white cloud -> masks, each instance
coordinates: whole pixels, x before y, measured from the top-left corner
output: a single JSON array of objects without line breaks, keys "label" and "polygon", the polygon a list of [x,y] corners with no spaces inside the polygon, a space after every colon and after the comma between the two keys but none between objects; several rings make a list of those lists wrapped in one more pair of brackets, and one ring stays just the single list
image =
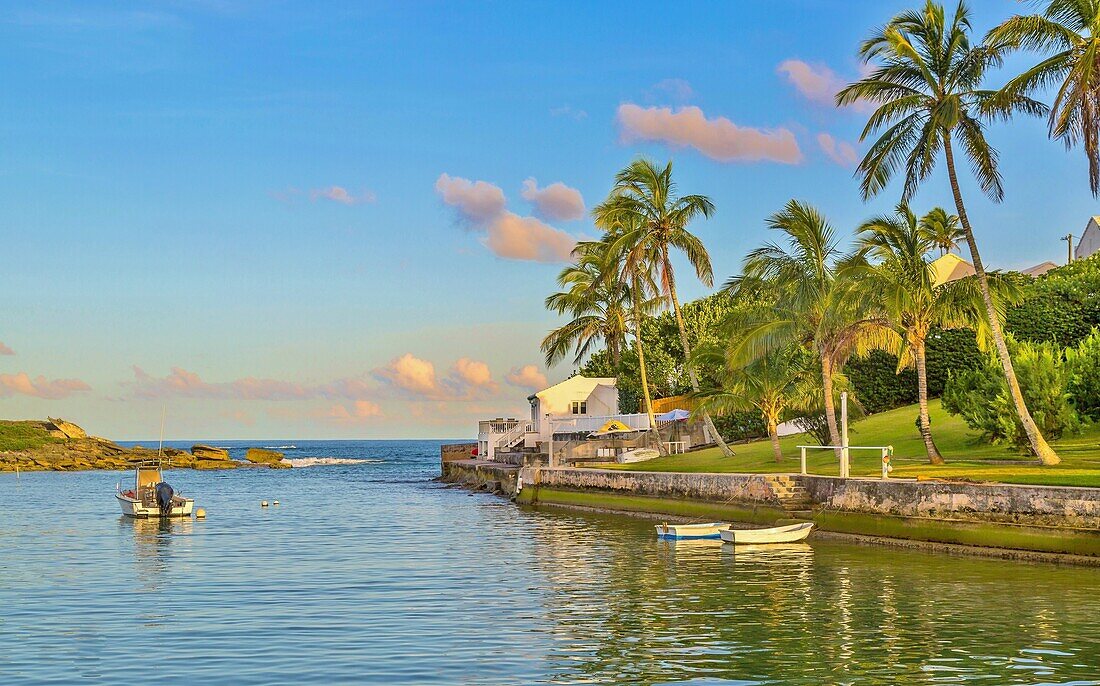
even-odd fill
[{"label": "white cloud", "polygon": [[365,203],[373,203],[376,199],[372,191],[363,191],[357,195],[350,192],[345,188],[340,186],[333,186],[325,188],[310,190],[310,200],[315,201],[320,199],[324,199],[350,206]]},{"label": "white cloud", "polygon": [[617,115],[623,142],[640,140],[661,142],[674,147],[690,147],[713,159],[723,162],[752,162],[764,160],[793,164],[802,161],[802,155],[793,132],[784,128],[766,130],[740,126],[723,117],[708,119],[699,107],[690,106],[675,110],[655,107],[645,108],[628,103],[619,106]]},{"label": "white cloud", "polygon": [[498,256],[509,259],[553,263],[568,262],[577,240],[574,236],[546,224],[533,217],[522,217],[507,211],[497,217],[488,227],[488,234],[483,240],[483,244]]},{"label": "white cloud", "polygon": [[832,161],[841,166],[848,167],[854,167],[858,160],[858,154],[855,149],[854,146],[842,140],[836,139],[828,133],[822,132],[817,135],[817,141],[820,147]]},{"label": "white cloud", "polygon": [[0,374],[0,397],[7,397],[18,394],[45,399],[65,399],[74,393],[87,391],[91,389],[84,381],[77,379],[48,379],[40,375],[33,378],[24,372],[13,374]]},{"label": "white cloud", "polygon": [[[798,59],[788,59],[778,65],[777,72],[784,75],[807,100],[826,107],[836,107],[835,99],[836,93],[848,85],[848,81],[835,74],[830,68],[824,65],[812,65]],[[858,101],[848,107],[858,111],[869,111],[874,109],[873,104],[865,101]],[[862,75],[866,75],[866,70],[861,70]]]},{"label": "white cloud", "polygon": [[561,182],[556,182],[542,188],[538,187],[537,179],[531,177],[524,181],[521,196],[533,204],[536,209],[536,214],[549,220],[566,221],[571,221],[583,218],[585,213],[585,207],[582,195],[577,189],[568,186]]},{"label": "white cloud", "polygon": [[666,78],[656,83],[647,91],[647,95],[652,99],[660,99],[662,96],[676,102],[683,102],[689,99],[694,95],[694,91],[689,82],[684,79],[678,78]]},{"label": "white cloud", "polygon": [[435,182],[435,189],[445,204],[454,207],[464,219],[475,224],[484,224],[503,211],[505,204],[505,197],[503,191],[499,186],[483,181],[472,182],[462,177],[452,177],[446,173],[442,173]]},{"label": "white cloud", "polygon": [[535,364],[529,364],[519,368],[513,368],[505,377],[506,381],[511,385],[530,390],[540,390],[547,387],[548,383],[546,377]]}]

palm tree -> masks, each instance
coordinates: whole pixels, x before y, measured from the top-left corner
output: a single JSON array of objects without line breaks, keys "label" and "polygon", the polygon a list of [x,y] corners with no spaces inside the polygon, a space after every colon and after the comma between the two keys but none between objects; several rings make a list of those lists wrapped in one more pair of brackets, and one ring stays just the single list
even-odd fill
[{"label": "palm tree", "polygon": [[928,233],[935,248],[939,249],[942,257],[956,248],[961,241],[966,240],[957,215],[949,214],[942,207],[935,207],[920,219],[921,228]]},{"label": "palm tree", "polygon": [[622,350],[625,344],[629,312],[632,305],[632,295],[628,282],[622,278],[616,254],[603,243],[597,241],[579,242],[573,252],[576,262],[564,268],[558,276],[558,285],[565,290],[547,296],[545,303],[547,308],[561,314],[568,314],[573,317],[570,321],[550,332],[541,343],[548,368],[574,350],[574,363],[579,363],[590,351],[595,343],[603,340],[616,370],[620,367]]},{"label": "palm tree", "polygon": [[[691,361],[691,349],[676,289],[676,281],[670,254],[673,248],[682,251],[705,286],[713,285],[713,275],[709,255],[701,240],[687,229],[691,221],[700,216],[708,219],[714,211],[714,205],[706,196],[698,195],[677,196],[672,176],[672,162],[660,169],[649,160],[638,159],[619,172],[609,198],[594,210],[598,223],[630,227],[621,238],[627,249],[626,264],[632,270],[644,270],[655,274],[661,292],[668,300],[674,312],[684,353],[685,364],[693,391],[698,392],[700,388],[697,373]],[[709,413],[702,412],[704,426],[726,456],[733,454],[715,427]]]},{"label": "palm tree", "polygon": [[[932,437],[928,412],[928,389],[926,359],[926,341],[933,328],[973,327],[979,330],[979,340],[984,340],[983,303],[974,279],[962,279],[936,286],[928,255],[937,245],[938,234],[930,225],[943,223],[939,220],[947,213],[937,207],[919,220],[906,204],[897,205],[895,216],[880,216],[865,222],[859,229],[861,252],[876,262],[855,267],[854,283],[870,297],[878,299],[903,342],[899,357],[898,371],[915,365],[918,380],[919,428],[930,464],[943,464],[944,460]],[[1015,298],[1015,289],[996,273],[990,275],[995,292],[999,319],[1003,317],[1003,308],[1006,302]]]},{"label": "palm tree", "polygon": [[744,261],[742,275],[729,280],[724,287],[735,294],[748,294],[763,288],[774,293],[775,307],[764,315],[733,324],[745,333],[730,347],[730,360],[739,365],[765,356],[770,352],[794,343],[810,348],[820,362],[822,398],[831,442],[838,447],[841,443],[834,404],[834,383],[850,356],[863,356],[873,349],[896,350],[900,342],[882,313],[874,309],[874,301],[857,289],[849,275],[854,274],[859,257],[841,255],[833,229],[816,208],[792,199],[782,211],[769,218],[769,228],[785,232],[787,248],[773,242],[751,251]]},{"label": "palm tree", "polygon": [[971,256],[985,308],[985,315],[1015,408],[1034,453],[1043,464],[1055,464],[1061,461],[1042,435],[1027,408],[1014,371],[986,274],[961,194],[954,157],[954,144],[957,140],[968,159],[981,189],[996,203],[1004,197],[996,152],[985,139],[982,115],[995,114],[1006,116],[1014,112],[1044,114],[1046,107],[1020,93],[997,94],[979,89],[986,67],[999,64],[998,52],[970,46],[969,10],[961,0],[949,21],[942,6],[928,0],[923,10],[900,13],[863,43],[859,52],[865,61],[878,63],[870,75],[837,93],[838,106],[862,100],[878,104],[861,134],[861,140],[885,128],[857,167],[864,199],[881,192],[899,169],[904,169],[902,200],[906,202],[931,173],[942,150],[957,212]]},{"label": "palm tree", "polygon": [[1037,64],[1008,82],[997,98],[1010,100],[1050,87],[1058,88],[1048,119],[1049,136],[1060,140],[1070,149],[1082,143],[1088,160],[1090,187],[1094,196],[1100,195],[1100,0],[1050,0],[1042,15],[1014,16],[989,32],[985,40],[990,50],[1000,56],[1016,50],[1025,49],[1050,54]]},{"label": "palm tree", "polygon": [[783,417],[789,411],[807,408],[813,402],[809,399],[815,394],[817,386],[813,382],[813,372],[806,366],[806,352],[793,345],[770,352],[746,365],[729,364],[725,350],[709,347],[696,350],[696,359],[701,362],[723,363],[724,373],[719,387],[694,394],[698,401],[696,412],[704,410],[719,415],[731,412],[744,411],[757,411],[765,422],[776,462],[780,462],[782,457],[777,428]]}]

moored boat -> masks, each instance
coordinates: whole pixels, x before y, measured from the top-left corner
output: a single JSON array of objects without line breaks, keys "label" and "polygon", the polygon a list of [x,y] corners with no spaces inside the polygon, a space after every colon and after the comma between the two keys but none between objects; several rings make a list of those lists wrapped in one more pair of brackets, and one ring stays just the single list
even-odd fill
[{"label": "moored boat", "polygon": [[805,540],[814,526],[814,522],[803,522],[796,524],[778,527],[759,529],[736,529],[728,528],[719,532],[720,538],[725,542],[741,544],[793,543]]},{"label": "moored boat", "polygon": [[119,483],[117,489],[116,498],[124,515],[136,518],[163,517],[190,517],[193,511],[194,500],[180,495],[168,484],[162,480],[160,462],[155,460],[146,460],[135,464],[135,479],[133,488],[124,491]]},{"label": "moored boat", "polygon": [[721,531],[729,528],[731,524],[720,522],[676,525],[662,524],[655,525],[659,539],[673,540],[712,539],[719,539]]}]

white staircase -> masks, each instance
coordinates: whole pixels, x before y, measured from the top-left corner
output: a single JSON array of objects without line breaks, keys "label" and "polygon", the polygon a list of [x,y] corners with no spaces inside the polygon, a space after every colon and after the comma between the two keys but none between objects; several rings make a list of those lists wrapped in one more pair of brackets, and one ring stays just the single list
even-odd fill
[{"label": "white staircase", "polygon": [[506,432],[497,437],[494,446],[494,451],[505,451],[510,449],[522,441],[527,433],[533,430],[533,423],[521,421]]}]

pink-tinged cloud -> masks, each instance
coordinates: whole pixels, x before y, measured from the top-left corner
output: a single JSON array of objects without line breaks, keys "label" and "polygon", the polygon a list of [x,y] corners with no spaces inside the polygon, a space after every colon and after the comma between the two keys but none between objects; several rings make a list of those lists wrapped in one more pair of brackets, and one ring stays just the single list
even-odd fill
[{"label": "pink-tinged cloud", "polygon": [[536,178],[529,178],[524,181],[521,193],[522,197],[533,204],[537,215],[548,220],[567,221],[573,221],[583,218],[585,214],[585,205],[581,193],[576,189],[570,187],[561,182],[556,182],[539,189]]},{"label": "pink-tinged cloud", "polygon": [[24,372],[13,374],[0,374],[0,397],[7,397],[18,394],[45,399],[64,399],[75,393],[83,392],[91,390],[89,385],[78,379],[58,379],[50,380],[40,375],[33,378]]},{"label": "pink-tinged cloud", "polygon": [[357,423],[365,420],[382,416],[382,411],[380,406],[372,401],[360,400],[348,406],[338,404],[332,405],[327,414],[327,418],[339,423]]},{"label": "pink-tinged cloud", "polygon": [[318,189],[314,189],[310,191],[310,199],[313,201],[324,199],[350,206],[355,205],[375,202],[376,198],[373,192],[369,191],[363,191],[357,195],[350,192],[344,187],[334,185],[330,187]]},{"label": "pink-tinged cloud", "polygon": [[723,162],[752,162],[765,160],[795,165],[803,159],[795,136],[790,130],[783,128],[768,130],[739,126],[724,117],[708,119],[700,108],[694,106],[682,107],[675,111],[666,107],[643,107],[630,103],[619,105],[617,116],[623,142],[644,141],[660,142],[675,148],[690,147],[711,158]]},{"label": "pink-tinged cloud", "polygon": [[532,390],[540,390],[546,388],[548,384],[546,377],[535,364],[529,364],[519,368],[514,368],[507,374],[505,378],[509,384],[522,388]]},{"label": "pink-tinged cloud", "polygon": [[10,356],[15,354],[14,350],[0,341],[0,355]]},{"label": "pink-tinged cloud", "polygon": [[[801,95],[813,103],[827,107],[836,107],[835,98],[837,93],[848,85],[848,81],[840,77],[825,65],[812,65],[800,60],[788,59],[778,65],[777,72],[785,76]],[[872,104],[865,101],[859,101],[849,106],[852,110],[865,112],[874,109]]]},{"label": "pink-tinged cloud", "polygon": [[474,224],[484,224],[503,212],[505,204],[505,196],[502,189],[495,185],[481,180],[473,181],[460,177],[453,177],[444,172],[435,182],[435,189],[445,204],[455,208],[462,218]]},{"label": "pink-tinged cloud", "polygon": [[137,366],[133,366],[134,381],[127,384],[135,397],[150,399],[169,397],[276,401],[305,400],[316,398],[339,399],[360,399],[372,389],[363,377],[351,377],[335,380],[325,384],[304,384],[274,379],[247,377],[225,382],[207,382],[196,373],[174,366],[166,377],[154,377]]},{"label": "pink-tinged cloud", "polygon": [[577,240],[574,236],[546,224],[533,217],[521,217],[510,212],[505,212],[489,225],[487,234],[483,240],[483,244],[498,256],[509,259],[553,263],[569,262]]},{"label": "pink-tinged cloud", "polygon": [[471,387],[493,389],[496,385],[492,378],[491,371],[485,362],[463,357],[456,361],[452,369],[452,375],[465,384]]},{"label": "pink-tinged cloud", "polygon": [[828,133],[822,132],[817,135],[817,141],[821,149],[832,161],[841,166],[848,167],[854,167],[858,160],[858,155],[854,147],[850,144],[842,140],[836,139]]},{"label": "pink-tinged cloud", "polygon": [[428,396],[435,396],[439,394],[439,387],[433,362],[416,357],[409,352],[391,361],[387,366],[374,371],[375,377],[388,383],[398,389],[403,390],[415,395]]}]

